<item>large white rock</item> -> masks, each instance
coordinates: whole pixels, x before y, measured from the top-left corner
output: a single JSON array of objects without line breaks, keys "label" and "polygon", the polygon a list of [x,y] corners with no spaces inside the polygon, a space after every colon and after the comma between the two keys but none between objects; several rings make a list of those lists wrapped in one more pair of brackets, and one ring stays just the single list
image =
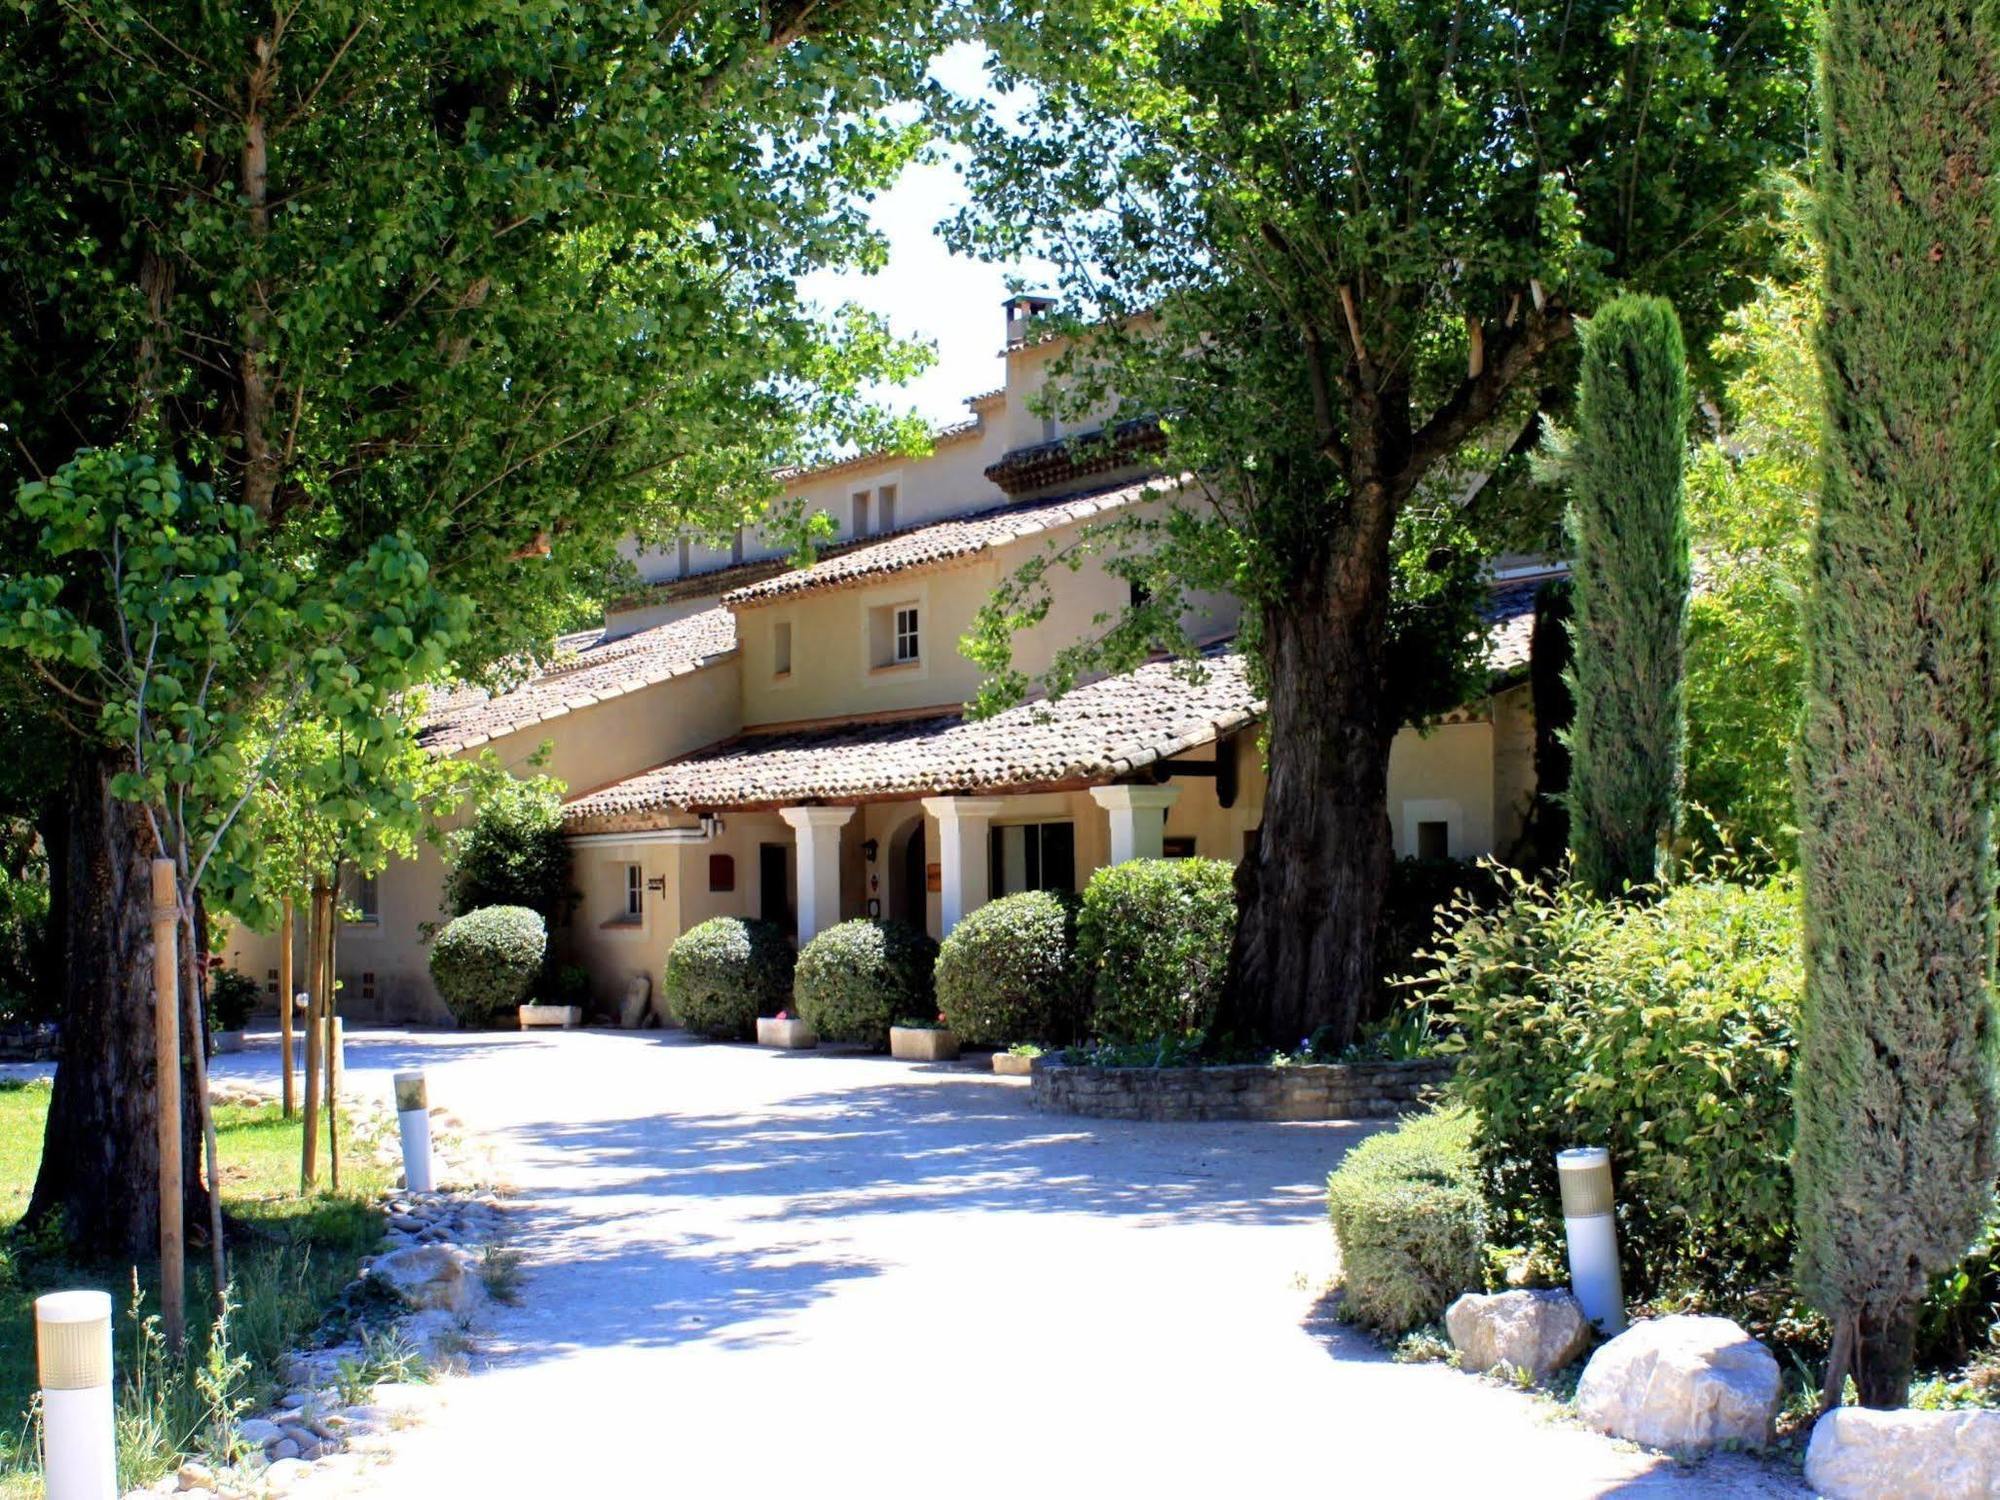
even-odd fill
[{"label": "large white rock", "polygon": [[367,1272],[368,1277],[384,1284],[406,1304],[417,1309],[441,1309],[456,1315],[471,1311],[480,1294],[481,1284],[473,1272],[474,1258],[456,1247],[440,1244],[425,1244],[392,1251],[375,1259]]},{"label": "large white rock", "polygon": [[635,975],[628,982],[621,1002],[620,1013],[620,1026],[624,1029],[640,1029],[653,1019],[650,989],[650,977],[646,975]]},{"label": "large white rock", "polygon": [[1816,1493],[1830,1500],[1869,1500],[1890,1495],[1902,1500],[1953,1500],[2000,1495],[2000,1411],[1887,1411],[1842,1407],[1825,1414],[1815,1425],[1806,1456],[1806,1479]]},{"label": "large white rock", "polygon": [[1452,1303],[1445,1313],[1446,1327],[1463,1369],[1484,1373],[1505,1365],[1541,1380],[1570,1364],[1589,1348],[1593,1332],[1578,1303],[1568,1292],[1516,1290],[1490,1295],[1469,1292]]},{"label": "large white rock", "polygon": [[1597,1350],[1586,1367],[1575,1398],[1579,1417],[1594,1428],[1653,1447],[1682,1452],[1706,1450],[1726,1444],[1759,1447],[1769,1444],[1782,1395],[1779,1368],[1772,1353],[1725,1317],[1676,1315],[1638,1323]]}]

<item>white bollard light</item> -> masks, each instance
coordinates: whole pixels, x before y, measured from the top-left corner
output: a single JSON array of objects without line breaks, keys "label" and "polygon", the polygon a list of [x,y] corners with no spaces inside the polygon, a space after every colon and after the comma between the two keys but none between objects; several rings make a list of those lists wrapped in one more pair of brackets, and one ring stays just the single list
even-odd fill
[{"label": "white bollard light", "polygon": [[1573,1291],[1587,1319],[1607,1336],[1617,1335],[1625,1328],[1613,1202],[1611,1170],[1608,1151],[1598,1146],[1559,1151],[1557,1162]]},{"label": "white bollard light", "polygon": [[109,1293],[84,1290],[46,1294],[35,1302],[38,1362],[43,1408],[44,1483],[47,1500],[116,1500],[115,1432],[112,1383],[112,1308]]},{"label": "white bollard light", "polygon": [[433,1168],[425,1075],[419,1071],[395,1074],[394,1079],[406,1189],[413,1192],[429,1192],[433,1190]]}]

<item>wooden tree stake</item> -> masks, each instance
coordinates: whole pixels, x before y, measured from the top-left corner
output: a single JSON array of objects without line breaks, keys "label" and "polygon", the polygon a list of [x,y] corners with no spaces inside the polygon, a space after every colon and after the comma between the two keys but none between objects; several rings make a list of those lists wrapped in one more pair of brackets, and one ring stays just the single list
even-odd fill
[{"label": "wooden tree stake", "polygon": [[301,1192],[309,1191],[317,1181],[318,1151],[321,987],[323,982],[325,945],[327,937],[325,885],[316,879],[312,888],[308,922],[308,1010],[305,1026],[304,1124],[301,1175]]},{"label": "wooden tree stake", "polygon": [[281,1038],[281,1092],[283,1117],[289,1121],[296,1112],[295,1083],[293,1060],[294,1025],[293,952],[295,937],[293,900],[287,895],[282,906],[279,977]]},{"label": "wooden tree stake", "polygon": [[177,941],[179,915],[176,870],[173,860],[160,858],[151,863],[151,920],[154,951],[156,1082],[158,1113],[160,1285],[162,1330],[170,1349],[179,1350],[185,1342],[185,1286],[182,1159],[182,1119]]}]

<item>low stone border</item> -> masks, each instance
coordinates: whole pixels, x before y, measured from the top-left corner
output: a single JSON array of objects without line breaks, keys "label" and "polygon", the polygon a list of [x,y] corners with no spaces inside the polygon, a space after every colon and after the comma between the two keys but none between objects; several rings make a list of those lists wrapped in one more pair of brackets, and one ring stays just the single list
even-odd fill
[{"label": "low stone border", "polygon": [[1231,1120],[1282,1121],[1388,1118],[1416,1107],[1427,1091],[1447,1082],[1455,1065],[1448,1057],[1399,1062],[1144,1068],[1066,1064],[1053,1055],[1035,1059],[1030,1078],[1030,1100],[1037,1109],[1100,1118],[1169,1121]]}]

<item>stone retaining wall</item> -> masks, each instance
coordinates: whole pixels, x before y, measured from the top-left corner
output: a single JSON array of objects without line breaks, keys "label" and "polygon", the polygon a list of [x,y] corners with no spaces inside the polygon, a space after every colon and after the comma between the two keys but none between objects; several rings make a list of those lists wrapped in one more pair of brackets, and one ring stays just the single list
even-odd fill
[{"label": "stone retaining wall", "polygon": [[1265,1065],[1153,1068],[1070,1065],[1050,1056],[1035,1059],[1031,1076],[1031,1103],[1040,1110],[1102,1118],[1172,1121],[1217,1120],[1291,1121],[1393,1117],[1420,1104],[1424,1092],[1447,1081],[1454,1066],[1448,1057],[1385,1063]]}]

